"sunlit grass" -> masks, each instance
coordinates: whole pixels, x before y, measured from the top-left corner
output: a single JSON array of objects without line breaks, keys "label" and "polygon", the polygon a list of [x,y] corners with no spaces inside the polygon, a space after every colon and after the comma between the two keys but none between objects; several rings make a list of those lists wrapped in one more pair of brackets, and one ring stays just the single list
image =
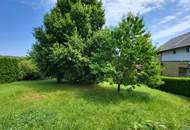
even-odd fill
[{"label": "sunlit grass", "polygon": [[112,129],[116,130],[120,129],[131,130],[136,129],[145,130],[154,128],[160,130],[166,129],[170,130],[185,129],[190,129],[190,99],[183,97],[166,93],[148,88],[144,87],[140,87],[131,92],[124,89],[118,94],[115,87],[105,83],[97,86],[93,85],[80,86],[65,84],[58,84],[54,81],[32,81],[30,82],[17,82],[9,84],[4,84],[0,85],[0,129],[5,130],[19,130],[23,129],[42,130],[63,130],[61,129],[70,130],[80,130],[78,129],[91,130],[98,129],[103,130]]}]

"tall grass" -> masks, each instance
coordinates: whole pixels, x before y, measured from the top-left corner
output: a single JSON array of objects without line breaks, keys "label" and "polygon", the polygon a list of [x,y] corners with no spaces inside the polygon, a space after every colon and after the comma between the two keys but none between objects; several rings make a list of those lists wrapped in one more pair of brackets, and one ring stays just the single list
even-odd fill
[{"label": "tall grass", "polygon": [[106,130],[110,129],[116,130],[120,129],[129,130],[162,130],[166,129],[171,130],[186,129],[190,129],[190,99],[183,97],[174,95],[144,87],[140,87],[131,92],[124,89],[118,94],[115,87],[104,83],[96,86],[81,86],[65,84],[60,85],[53,81],[34,81],[32,82],[18,82],[0,85],[0,129],[5,130],[47,130],[80,130],[78,129],[87,130]]}]

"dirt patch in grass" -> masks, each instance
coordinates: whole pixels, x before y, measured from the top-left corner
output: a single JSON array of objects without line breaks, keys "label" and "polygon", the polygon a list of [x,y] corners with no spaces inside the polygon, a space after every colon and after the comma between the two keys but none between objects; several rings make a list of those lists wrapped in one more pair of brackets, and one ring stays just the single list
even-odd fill
[{"label": "dirt patch in grass", "polygon": [[35,101],[40,100],[46,98],[47,98],[47,96],[34,92],[30,92],[28,93],[27,93],[21,96],[21,99],[24,101]]}]

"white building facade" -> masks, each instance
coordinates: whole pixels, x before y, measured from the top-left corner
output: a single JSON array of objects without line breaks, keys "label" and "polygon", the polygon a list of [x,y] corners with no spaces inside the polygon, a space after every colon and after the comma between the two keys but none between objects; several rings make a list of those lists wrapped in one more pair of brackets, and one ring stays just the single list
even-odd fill
[{"label": "white building facade", "polygon": [[165,44],[163,45],[159,48],[160,60],[163,67],[163,69],[162,74],[166,76],[179,77],[190,77],[190,33],[188,33],[183,35],[182,35],[173,39],[172,39]]},{"label": "white building facade", "polygon": [[166,51],[161,53],[161,61],[165,62],[168,61],[190,61],[190,47],[186,47],[184,48],[180,48],[172,50]]}]

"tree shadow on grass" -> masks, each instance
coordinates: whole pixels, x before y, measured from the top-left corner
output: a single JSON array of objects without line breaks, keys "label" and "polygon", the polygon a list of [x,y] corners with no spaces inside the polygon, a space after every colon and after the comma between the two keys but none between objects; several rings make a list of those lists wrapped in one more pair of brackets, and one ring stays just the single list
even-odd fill
[{"label": "tree shadow on grass", "polygon": [[126,101],[134,103],[139,102],[149,102],[152,100],[152,96],[149,93],[143,92],[136,90],[131,91],[123,90],[122,89],[120,93],[118,93],[116,88],[111,87],[107,86],[105,87],[98,85],[79,85],[66,83],[62,84],[58,84],[54,81],[39,81],[35,82],[27,83],[27,87],[31,87],[40,92],[51,92],[62,91],[66,92],[75,91],[76,89],[76,94],[72,95],[75,96],[77,96],[77,98],[82,98],[90,103],[101,104],[109,104],[118,103],[121,101]]},{"label": "tree shadow on grass", "polygon": [[122,101],[127,101],[132,103],[143,102],[150,102],[152,99],[151,95],[148,93],[143,92],[134,90],[132,91],[121,90],[121,91],[122,92],[118,93],[116,88],[104,88],[100,86],[96,86],[98,87],[91,89],[91,91],[83,92],[82,92],[80,96],[86,100],[90,103],[96,103],[105,104],[118,103]]},{"label": "tree shadow on grass", "polygon": [[183,100],[190,102],[190,97],[185,96],[181,95],[174,94],[170,93],[170,94],[174,95]]},{"label": "tree shadow on grass", "polygon": [[56,81],[52,80],[43,80],[41,81],[34,81],[22,82],[22,85],[26,87],[32,88],[40,92],[52,92],[57,91],[70,89],[78,87],[75,85],[76,86],[72,85],[68,84],[69,83],[58,84]]}]

